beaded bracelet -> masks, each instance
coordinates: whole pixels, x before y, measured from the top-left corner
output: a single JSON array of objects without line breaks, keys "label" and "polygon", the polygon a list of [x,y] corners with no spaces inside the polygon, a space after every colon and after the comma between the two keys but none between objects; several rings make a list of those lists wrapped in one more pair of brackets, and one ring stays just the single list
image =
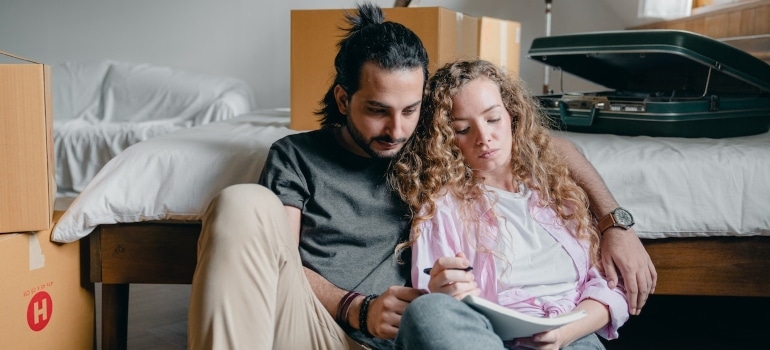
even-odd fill
[{"label": "beaded bracelet", "polygon": [[367,296],[362,303],[360,310],[359,317],[359,329],[362,333],[368,337],[373,337],[373,335],[369,332],[367,322],[368,311],[368,307],[371,301],[380,295],[372,294]]},{"label": "beaded bracelet", "polygon": [[348,318],[349,310],[350,306],[355,298],[363,294],[353,291],[348,291],[345,295],[340,301],[338,305],[337,313],[335,319],[340,326],[347,327],[349,324]]}]

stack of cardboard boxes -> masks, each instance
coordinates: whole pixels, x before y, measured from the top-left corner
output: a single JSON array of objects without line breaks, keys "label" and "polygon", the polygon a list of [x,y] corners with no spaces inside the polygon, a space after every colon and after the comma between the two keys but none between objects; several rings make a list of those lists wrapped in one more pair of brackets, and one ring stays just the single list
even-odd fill
[{"label": "stack of cardboard boxes", "polygon": [[[520,23],[487,17],[474,17],[439,7],[399,7],[397,8],[384,8],[385,20],[400,23],[413,31],[419,36],[427,50],[430,62],[429,68],[430,74],[445,63],[460,59],[482,58],[504,67],[512,74],[518,74],[520,55]],[[331,85],[334,78],[334,60],[337,50],[337,44],[344,34],[342,28],[346,28],[345,13],[354,13],[354,9],[335,9],[331,10],[291,10],[291,94],[290,98],[291,120],[290,128],[297,130],[308,130],[317,129],[320,125],[314,112],[320,108],[319,102]]]},{"label": "stack of cardboard boxes", "polygon": [[[51,70],[48,66],[0,51],[0,160],[0,282],[0,348],[17,349],[91,349],[94,345],[94,304],[93,285],[81,283],[80,244],[76,243],[62,245],[50,241],[51,230],[61,212],[54,215],[53,208],[55,192],[52,128]],[[4,63],[9,60],[21,63]]]}]

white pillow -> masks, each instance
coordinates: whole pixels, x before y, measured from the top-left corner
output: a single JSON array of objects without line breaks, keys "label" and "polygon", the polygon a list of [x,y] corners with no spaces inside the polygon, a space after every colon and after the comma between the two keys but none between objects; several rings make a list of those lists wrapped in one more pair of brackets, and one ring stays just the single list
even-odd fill
[{"label": "white pillow", "polygon": [[279,138],[298,132],[288,128],[288,114],[277,116],[266,116],[262,114],[250,114],[228,120],[177,131],[138,143],[128,148],[108,162],[70,205],[54,228],[51,240],[58,242],[72,242],[86,236],[100,224],[126,223],[165,219],[182,220],[200,220],[210,200],[226,187],[233,184],[257,182],[271,144]]}]

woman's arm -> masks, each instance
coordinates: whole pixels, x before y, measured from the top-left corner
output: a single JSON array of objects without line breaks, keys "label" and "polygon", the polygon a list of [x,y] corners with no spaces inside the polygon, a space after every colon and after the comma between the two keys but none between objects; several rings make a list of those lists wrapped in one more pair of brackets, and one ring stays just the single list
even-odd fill
[{"label": "woman's arm", "polygon": [[[446,221],[450,219],[443,214],[447,208],[442,207],[430,220],[422,222],[419,226],[420,235],[416,239],[412,247],[412,282],[414,287],[436,293],[442,293],[450,295],[459,300],[468,294],[479,295],[481,291],[476,287],[474,271],[462,271],[472,265],[468,258],[474,255],[466,256],[463,247],[461,235],[455,229],[462,226],[458,221],[453,224],[446,225]],[[431,269],[429,273],[423,272],[427,268]]]},{"label": "woman's arm", "polygon": [[605,305],[592,299],[585,299],[576,306],[575,311],[579,310],[583,310],[587,313],[586,317],[553,330],[537,334],[531,337],[523,338],[519,338],[514,341],[514,345],[521,346],[533,349],[539,349],[543,350],[550,349],[556,350],[564,347],[579,339],[596,331],[605,326],[609,321],[609,310]]}]

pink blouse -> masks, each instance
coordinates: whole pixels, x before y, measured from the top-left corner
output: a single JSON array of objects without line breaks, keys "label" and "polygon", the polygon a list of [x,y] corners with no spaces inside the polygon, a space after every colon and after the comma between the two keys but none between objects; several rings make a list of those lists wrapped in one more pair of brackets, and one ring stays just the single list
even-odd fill
[{"label": "pink blouse", "polygon": [[421,224],[422,233],[412,247],[412,281],[415,288],[427,290],[430,276],[422,272],[424,268],[432,267],[439,257],[453,256],[462,251],[470,261],[476,281],[481,291],[481,297],[518,311],[538,316],[552,316],[571,311],[584,299],[592,299],[608,306],[610,313],[610,322],[595,333],[607,339],[614,339],[618,337],[618,329],[629,319],[627,299],[621,286],[611,289],[597,268],[590,266],[590,260],[586,242],[577,239],[559,222],[555,212],[549,208],[538,205],[538,194],[533,190],[527,205],[533,218],[562,245],[573,261],[578,275],[577,287],[575,291],[559,299],[542,303],[523,289],[517,288],[502,291],[498,290],[495,256],[487,250],[476,247],[494,248],[496,236],[499,230],[497,218],[490,208],[478,208],[481,219],[489,230],[480,234],[466,235],[466,228],[459,214],[459,203],[452,195],[447,195],[436,202],[437,210],[436,214],[432,219]]}]

